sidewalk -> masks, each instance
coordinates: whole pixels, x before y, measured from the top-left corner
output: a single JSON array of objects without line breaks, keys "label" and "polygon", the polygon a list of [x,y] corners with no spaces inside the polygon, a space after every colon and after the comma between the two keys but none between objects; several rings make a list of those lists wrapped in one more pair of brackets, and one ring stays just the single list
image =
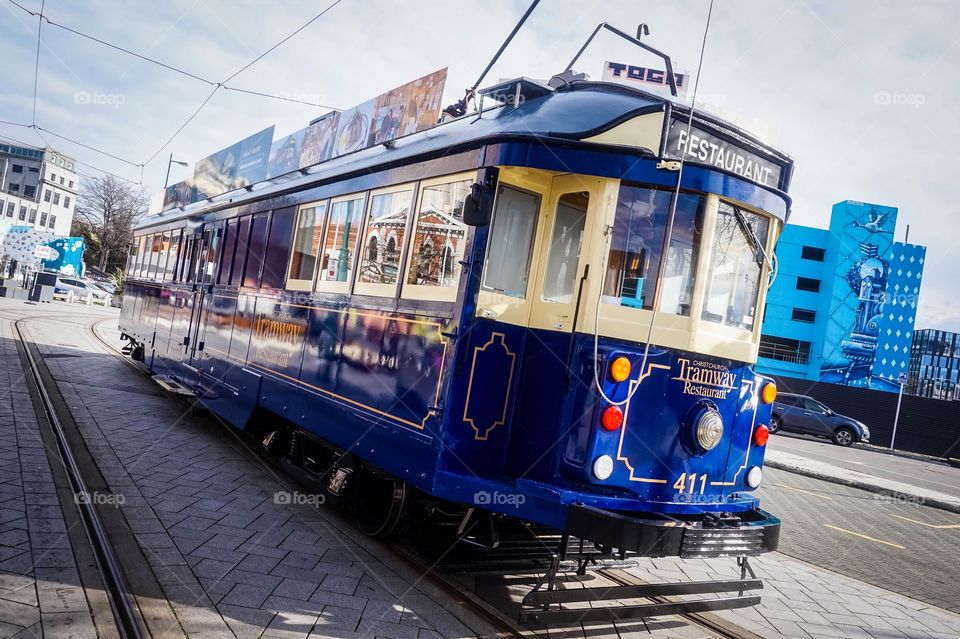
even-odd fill
[{"label": "sidewalk", "polygon": [[906,483],[875,476],[868,473],[842,468],[838,466],[799,455],[775,450],[768,450],[765,457],[765,465],[771,467],[827,481],[887,495],[894,499],[921,504],[955,513],[960,513],[960,498],[940,492],[934,491]]}]

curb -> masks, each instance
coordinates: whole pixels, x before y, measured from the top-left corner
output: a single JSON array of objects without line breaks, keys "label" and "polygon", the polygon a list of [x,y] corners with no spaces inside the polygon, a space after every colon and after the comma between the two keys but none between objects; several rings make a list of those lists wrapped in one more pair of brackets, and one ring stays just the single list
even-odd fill
[{"label": "curb", "polygon": [[899,490],[895,490],[877,483],[852,477],[837,476],[817,469],[805,467],[797,464],[768,458],[763,462],[765,466],[833,483],[860,489],[887,496],[911,499],[923,505],[954,513],[960,515],[960,500],[956,501],[946,500],[920,492],[910,492]]}]

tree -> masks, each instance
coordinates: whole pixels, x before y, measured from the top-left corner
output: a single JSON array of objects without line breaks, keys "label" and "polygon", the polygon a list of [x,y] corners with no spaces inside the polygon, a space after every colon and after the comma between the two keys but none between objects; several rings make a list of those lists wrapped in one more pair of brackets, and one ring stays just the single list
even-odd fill
[{"label": "tree", "polygon": [[127,252],[127,248],[133,239],[133,228],[147,212],[148,198],[144,191],[110,176],[85,180],[81,185],[72,232],[87,239],[87,262],[103,270],[113,266],[122,266]]}]

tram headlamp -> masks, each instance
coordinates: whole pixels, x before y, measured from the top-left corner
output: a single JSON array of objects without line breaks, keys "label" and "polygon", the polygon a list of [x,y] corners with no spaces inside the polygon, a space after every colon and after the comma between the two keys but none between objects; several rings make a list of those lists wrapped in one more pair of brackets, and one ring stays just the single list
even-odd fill
[{"label": "tram headlamp", "polygon": [[748,472],[746,476],[746,481],[747,485],[751,488],[757,488],[760,484],[762,480],[762,469],[757,466],[753,466]]},{"label": "tram headlamp", "polygon": [[776,400],[777,394],[777,387],[775,383],[771,381],[767,381],[763,386],[761,390],[761,399],[764,404],[772,404]]},{"label": "tram headlamp", "polygon": [[704,411],[697,422],[696,433],[697,441],[700,447],[707,451],[711,450],[718,445],[723,435],[724,429],[723,421],[721,415],[715,410],[711,408]]},{"label": "tram headlamp", "polygon": [[625,356],[621,356],[616,358],[611,362],[609,372],[612,379],[617,382],[622,382],[628,379],[631,371],[631,364],[629,359]]},{"label": "tram headlamp", "polygon": [[601,455],[595,459],[592,469],[596,478],[602,481],[608,479],[612,474],[614,466],[613,459],[608,455]]}]

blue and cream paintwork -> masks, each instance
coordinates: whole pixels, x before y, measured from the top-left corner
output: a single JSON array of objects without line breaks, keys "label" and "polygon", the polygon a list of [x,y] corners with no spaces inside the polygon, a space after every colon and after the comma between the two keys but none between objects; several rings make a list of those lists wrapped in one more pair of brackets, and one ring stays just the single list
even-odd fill
[{"label": "blue and cream paintwork", "polygon": [[[770,407],[757,400],[762,380],[752,373],[760,330],[743,331],[700,320],[706,277],[697,277],[690,316],[658,315],[646,366],[640,365],[651,312],[602,304],[596,319],[599,276],[585,278],[581,307],[540,299],[547,243],[558,198],[566,192],[589,193],[589,205],[577,277],[589,263],[597,275],[606,246],[602,230],[613,221],[620,182],[673,188],[678,174],[663,163],[670,124],[685,114],[683,107],[655,96],[611,84],[576,82],[544,96],[457,120],[399,140],[393,146],[367,149],[261,185],[249,192],[229,193],[173,214],[148,219],[137,234],[183,227],[198,237],[214,222],[241,214],[281,210],[322,199],[445,175],[476,177],[479,168],[497,167],[500,181],[541,196],[527,297],[519,300],[480,288],[489,226],[468,228],[461,278],[455,295],[443,300],[396,291],[391,297],[149,281],[128,279],[121,319],[122,331],[145,346],[147,364],[193,388],[210,408],[241,429],[257,411],[301,427],[434,496],[563,528],[571,503],[613,511],[697,516],[700,512],[753,512],[758,506],[744,480],[749,468],[762,465],[763,449],[752,444],[754,427],[769,420]],[[769,254],[791,204],[786,193],[793,161],[730,125],[698,115],[697,125],[780,167],[777,185],[759,184],[733,172],[689,161],[683,170],[681,189],[708,194],[702,245],[707,247],[721,197],[774,219],[766,247]],[[593,326],[599,326],[600,378],[606,394],[618,400],[639,385],[618,431],[599,428],[601,404],[593,387]],[[703,453],[690,441],[690,419],[706,405],[720,412],[726,428],[717,448]],[[628,380],[616,383],[606,375],[610,360],[624,355],[634,364]],[[601,453],[615,459],[613,475],[601,482],[590,470]],[[705,272],[710,251],[702,251],[695,272]]]}]

